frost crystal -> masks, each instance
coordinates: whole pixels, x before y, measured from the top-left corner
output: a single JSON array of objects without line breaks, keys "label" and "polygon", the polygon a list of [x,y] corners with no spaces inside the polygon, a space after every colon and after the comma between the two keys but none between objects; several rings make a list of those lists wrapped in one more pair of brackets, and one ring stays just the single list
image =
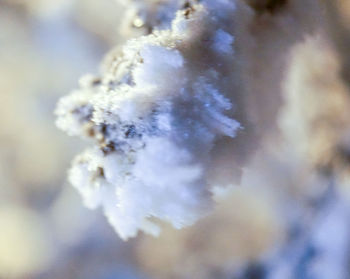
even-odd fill
[{"label": "frost crystal", "polygon": [[[211,190],[215,183],[213,171],[209,171],[213,160],[213,148],[219,144],[218,139],[225,138],[220,144],[231,142],[241,125],[233,118],[233,97],[230,67],[234,64],[233,49],[234,38],[232,34],[235,5],[234,1],[222,0],[207,0],[197,4],[192,1],[159,1],[170,7],[184,7],[174,14],[172,23],[166,15],[163,21],[159,19],[159,28],[153,28],[152,34],[129,40],[122,49],[112,51],[106,61],[104,69],[100,77],[87,76],[82,79],[80,89],[61,99],[56,110],[58,127],[64,130],[70,135],[78,135],[94,139],[96,145],[75,158],[70,173],[70,181],[83,196],[85,204],[90,208],[102,207],[108,220],[123,239],[135,236],[139,229],[156,236],[160,230],[157,219],[171,223],[176,228],[181,228],[192,224],[208,212],[212,205]],[[218,154],[214,160],[221,161]]]}]

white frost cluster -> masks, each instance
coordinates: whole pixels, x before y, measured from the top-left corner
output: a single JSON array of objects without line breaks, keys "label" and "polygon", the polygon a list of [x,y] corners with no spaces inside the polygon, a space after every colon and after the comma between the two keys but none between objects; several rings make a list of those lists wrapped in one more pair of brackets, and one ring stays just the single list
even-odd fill
[{"label": "white frost cluster", "polygon": [[[232,141],[241,125],[232,116],[234,111],[231,74],[230,69],[234,63],[233,37],[232,33],[235,8],[235,2],[228,0],[206,0],[194,5],[191,1],[176,13],[168,29],[156,29],[149,35],[129,40],[123,48],[111,52],[100,77],[87,76],[82,79],[80,89],[61,99],[56,110],[58,126],[70,135],[78,135],[92,139],[97,143],[75,159],[70,172],[70,181],[76,187],[83,197],[86,205],[90,208],[102,207],[108,220],[123,239],[135,236],[139,229],[156,236],[160,230],[157,220],[169,222],[176,228],[190,225],[208,212],[212,205],[211,190],[214,182],[209,171],[213,155],[213,149],[221,139],[225,138],[220,144]],[[177,7],[184,1],[167,1]]]}]

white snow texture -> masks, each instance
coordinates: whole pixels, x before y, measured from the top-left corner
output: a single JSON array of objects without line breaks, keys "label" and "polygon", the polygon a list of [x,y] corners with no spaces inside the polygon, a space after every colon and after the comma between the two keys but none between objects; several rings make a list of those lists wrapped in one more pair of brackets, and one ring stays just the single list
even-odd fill
[{"label": "white snow texture", "polygon": [[[70,135],[78,135],[94,139],[95,145],[77,157],[74,161],[69,175],[70,181],[83,197],[86,206],[93,209],[101,206],[107,218],[121,238],[126,239],[136,236],[139,230],[157,236],[160,232],[159,221],[169,222],[176,228],[189,226],[209,212],[213,204],[211,189],[215,186],[208,170],[212,161],[212,151],[219,139],[226,138],[221,144],[232,141],[241,125],[234,119],[234,103],[228,70],[234,63],[234,37],[232,33],[233,20],[235,9],[235,1],[225,0],[206,0],[199,3],[192,2],[174,14],[173,20],[167,23],[162,22],[161,26],[172,26],[166,30],[154,28],[151,34],[130,40],[119,50],[111,53],[111,58],[100,77],[87,76],[82,79],[80,89],[61,99],[56,109],[57,125]],[[166,1],[174,3],[170,7],[180,6],[181,0]]]}]

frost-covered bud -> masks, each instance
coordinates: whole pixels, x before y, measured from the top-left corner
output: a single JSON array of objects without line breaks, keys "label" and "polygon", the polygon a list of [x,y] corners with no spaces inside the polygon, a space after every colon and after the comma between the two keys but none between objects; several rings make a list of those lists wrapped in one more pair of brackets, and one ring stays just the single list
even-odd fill
[{"label": "frost-covered bud", "polygon": [[[220,156],[228,157],[223,152],[217,153],[212,150],[231,143],[241,126],[234,118],[234,103],[232,69],[234,63],[233,34],[235,2],[226,0],[217,1],[207,0],[178,11],[168,29],[156,29],[152,34],[128,41],[123,48],[112,51],[105,63],[101,78],[84,78],[81,89],[62,99],[57,107],[58,126],[72,135],[88,136],[96,140],[96,146],[77,157],[73,164],[70,174],[70,181],[81,193],[87,206],[91,208],[101,206],[110,222],[121,237],[125,239],[136,235],[139,229],[157,236],[161,228],[155,223],[157,219],[171,223],[176,228],[181,228],[192,224],[208,212],[212,206],[211,189],[218,184],[223,187],[222,179],[216,182],[217,171],[228,166],[216,165],[216,170],[212,170],[214,156],[216,162],[220,162]],[[182,1],[168,1],[178,4]]]}]

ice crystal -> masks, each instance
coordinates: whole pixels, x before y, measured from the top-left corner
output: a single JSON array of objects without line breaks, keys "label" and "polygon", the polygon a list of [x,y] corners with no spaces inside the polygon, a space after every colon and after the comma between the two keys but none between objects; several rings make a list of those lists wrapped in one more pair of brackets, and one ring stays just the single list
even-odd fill
[{"label": "ice crystal", "polygon": [[104,70],[99,77],[87,76],[82,79],[80,89],[61,99],[56,110],[58,126],[69,134],[92,138],[97,144],[75,158],[69,175],[71,183],[82,195],[86,205],[91,208],[102,207],[108,220],[123,239],[135,236],[139,229],[156,236],[161,229],[155,220],[170,222],[174,227],[179,228],[190,225],[209,211],[212,205],[211,190],[215,181],[211,176],[212,148],[218,144],[218,140],[224,137],[232,140],[241,126],[234,118],[234,102],[229,69],[234,62],[234,56],[232,28],[236,2],[223,0],[219,1],[207,0],[197,4],[190,2],[184,5],[183,1],[167,1],[174,7],[184,7],[175,13],[171,22],[166,16],[160,28],[154,28],[151,34],[130,40],[120,49],[113,50],[106,60]]}]

